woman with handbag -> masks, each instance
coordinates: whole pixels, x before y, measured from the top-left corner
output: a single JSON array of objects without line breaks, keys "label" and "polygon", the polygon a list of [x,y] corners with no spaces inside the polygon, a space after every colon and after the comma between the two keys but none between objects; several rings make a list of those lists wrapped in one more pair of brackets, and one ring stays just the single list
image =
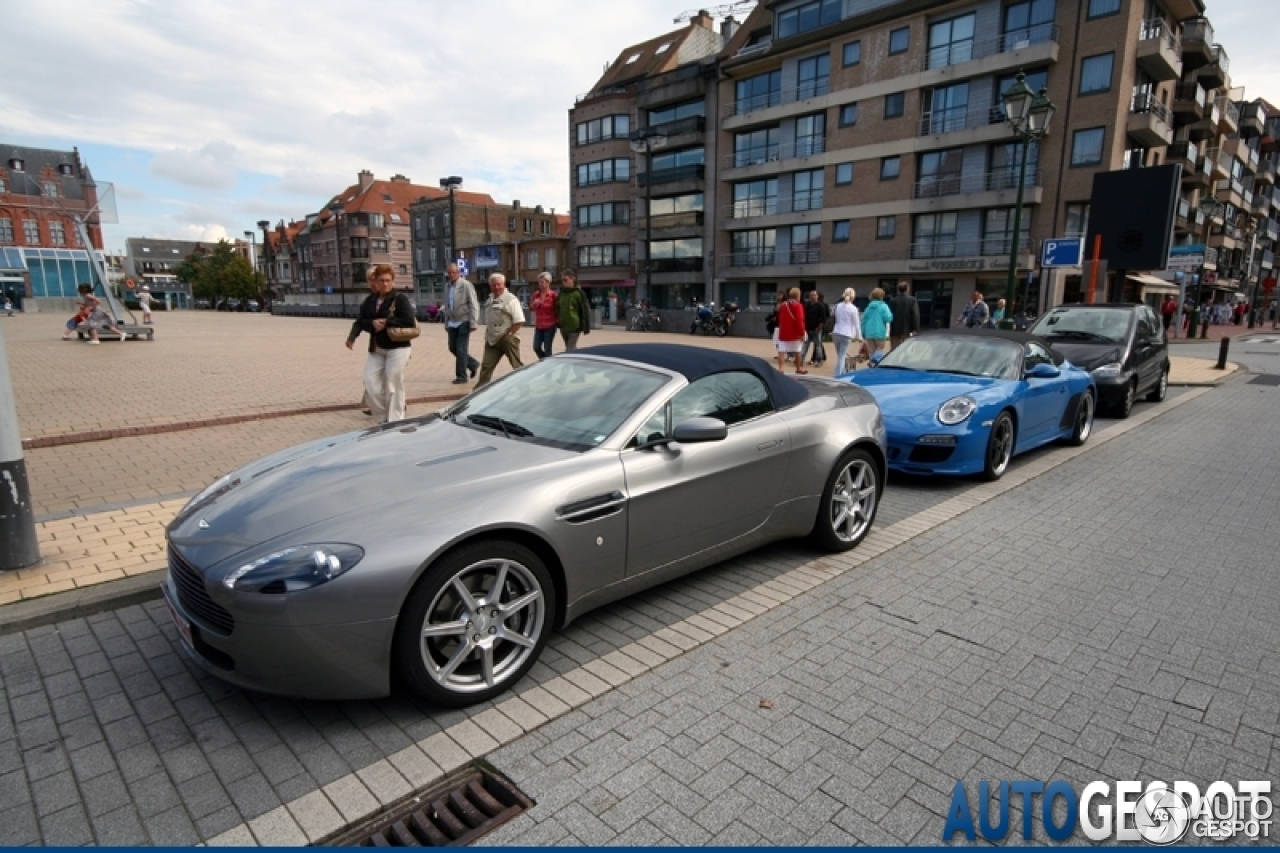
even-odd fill
[{"label": "woman with handbag", "polygon": [[801,302],[801,290],[797,287],[793,287],[787,292],[785,301],[778,306],[778,327],[776,342],[780,371],[784,367],[787,360],[794,358],[796,374],[805,374],[809,373],[803,366],[803,352],[806,336],[804,307]]},{"label": "woman with handbag", "polygon": [[411,355],[411,341],[419,332],[411,303],[407,295],[394,289],[395,274],[389,265],[381,264],[373,268],[369,274],[371,293],[363,302],[346,341],[349,350],[362,332],[368,332],[370,339],[363,379],[372,415],[379,424],[405,418],[404,372]]}]

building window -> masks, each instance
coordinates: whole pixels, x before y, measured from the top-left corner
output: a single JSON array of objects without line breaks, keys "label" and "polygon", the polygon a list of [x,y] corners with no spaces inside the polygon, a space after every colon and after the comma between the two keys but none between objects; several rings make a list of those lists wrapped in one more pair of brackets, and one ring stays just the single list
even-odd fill
[{"label": "building window", "polygon": [[920,198],[936,197],[957,194],[962,191],[963,148],[927,152],[919,155],[917,181],[915,197]]},{"label": "building window", "polygon": [[842,0],[815,0],[798,7],[777,14],[775,18],[776,39],[782,39],[835,23],[841,20]]},{"label": "building window", "polygon": [[820,253],[822,225],[818,223],[791,226],[791,253],[790,264],[796,264],[818,263],[820,259]]},{"label": "building window", "polygon": [[735,134],[734,167],[739,168],[779,159],[779,142],[780,130],[777,126],[753,131]]},{"label": "building window", "polygon": [[39,225],[37,220],[31,219],[24,219],[23,223],[24,231],[24,240],[27,245],[39,245],[40,241]]},{"label": "building window", "polygon": [[795,149],[795,157],[805,157],[825,152],[825,112],[797,118],[795,132],[796,136]]},{"label": "building window", "polygon": [[733,188],[733,219],[775,214],[777,210],[777,179],[767,179],[735,184]]},{"label": "building window", "polygon": [[654,173],[691,166],[704,165],[705,151],[703,147],[696,147],[652,156],[652,169]]},{"label": "building window", "polygon": [[528,234],[532,234],[534,230],[532,218],[524,218],[523,223],[523,233]]},{"label": "building window", "polygon": [[827,52],[820,55],[800,60],[797,65],[798,78],[797,93],[797,100],[803,100],[827,94],[829,85],[829,66],[830,56]]},{"label": "building window", "polygon": [[618,114],[580,123],[576,127],[577,145],[583,145],[590,144],[604,140],[618,138],[627,138],[630,134],[630,116],[625,114]]},{"label": "building window", "polygon": [[854,164],[851,162],[837,164],[835,168],[835,181],[836,186],[852,184],[854,176]]},{"label": "building window", "polygon": [[1048,42],[1053,36],[1053,24],[1056,11],[1054,0],[1021,0],[1006,7],[1004,17],[1003,50],[1015,50],[1034,44]]},{"label": "building window", "polygon": [[555,248],[547,248],[545,251],[545,269],[550,270],[557,267],[556,250]]},{"label": "building window", "polygon": [[880,178],[882,181],[887,180],[894,180],[898,178],[900,173],[900,157],[896,155],[895,156],[887,157],[881,159]]},{"label": "building window", "polygon": [[631,261],[631,248],[629,244],[604,244],[606,245],[579,246],[577,252],[577,267],[604,267],[629,265]]},{"label": "building window", "polygon": [[1147,147],[1133,147],[1126,150],[1123,156],[1121,169],[1135,169],[1142,168],[1146,165],[1146,161],[1149,151]]},{"label": "building window", "polygon": [[[670,197],[654,198],[650,201],[650,214],[655,217],[669,215],[697,212],[703,211],[704,195],[699,192]],[[623,209],[617,211],[624,216],[620,221],[625,222],[628,211],[624,202],[618,206]]]},{"label": "building window", "polygon": [[510,232],[514,232],[516,229],[516,216],[508,216],[507,230]]},{"label": "building window", "polygon": [[402,251],[407,248],[406,241],[402,240],[397,240],[397,249]]},{"label": "building window", "polygon": [[648,110],[648,127],[655,127],[688,118],[705,116],[705,100],[700,99],[670,106],[657,110]]},{"label": "building window", "polygon": [[66,242],[65,232],[63,223],[59,222],[51,222],[49,225],[50,243],[54,246],[64,246]]},{"label": "building window", "polygon": [[437,217],[433,214],[428,217],[428,237],[434,239],[437,235]]},{"label": "building window", "polygon": [[526,251],[525,262],[525,267],[526,271],[531,271],[537,267],[539,256],[539,251],[535,248]]},{"label": "building window", "polygon": [[931,24],[929,30],[929,49],[926,67],[931,69],[958,64],[969,61],[973,58],[974,37],[976,16],[973,12]]},{"label": "building window", "polygon": [[55,198],[59,197],[59,191],[58,184],[53,181],[45,181],[41,184],[43,194],[49,198]]},{"label": "building window", "polygon": [[773,71],[735,82],[735,114],[742,114],[777,105],[781,102],[781,71]]},{"label": "building window", "polygon": [[889,37],[889,54],[893,55],[905,52],[909,49],[909,41],[910,31],[909,27],[903,27],[891,31]]},{"label": "building window", "polygon": [[[962,82],[944,86],[937,87],[927,92],[925,100],[928,105],[924,118],[930,135],[936,135],[961,130],[969,126],[969,82]],[[987,113],[983,111],[980,119],[985,125],[989,120]]]},{"label": "building window", "polygon": [[7,193],[7,185],[4,177],[0,176],[0,194]]},{"label": "building window", "polygon": [[885,96],[884,109],[884,118],[894,118],[903,116],[905,109],[905,93],[900,92],[890,94]]},{"label": "building window", "polygon": [[[986,210],[984,218],[981,254],[987,256],[1007,256],[1011,249],[1012,226],[1014,217],[1014,210],[1010,208]],[[1031,210],[1027,208],[1024,212],[1019,228],[1019,249],[1029,244],[1031,227]]]},{"label": "building window", "polygon": [[1099,127],[1075,131],[1072,142],[1071,165],[1076,166],[1098,165],[1102,162],[1105,127]]},{"label": "building window", "polygon": [[911,258],[939,258],[954,257],[956,253],[956,240],[958,217],[954,211],[945,213],[925,214],[917,216],[915,220],[915,233],[911,251]]},{"label": "building window", "polygon": [[[655,261],[697,259],[700,263],[703,253],[703,242],[701,237],[692,238],[660,240],[649,243],[649,258]],[[690,266],[686,264],[681,266]]]},{"label": "building window", "polygon": [[1114,61],[1114,53],[1108,53],[1085,58],[1082,62],[1079,93],[1082,95],[1108,91],[1111,87],[1112,72]]},{"label": "building window", "polygon": [[428,248],[430,261],[429,270],[434,271],[439,270],[438,255],[436,246],[431,246]]},{"label": "building window", "polygon": [[861,56],[861,42],[859,40],[844,44],[842,50],[842,66],[847,67],[859,64]]},{"label": "building window", "polygon": [[876,236],[878,240],[882,240],[893,239],[896,235],[896,216],[881,216],[877,218],[877,232]]},{"label": "building window", "polygon": [[854,104],[845,104],[840,107],[839,114],[839,127],[846,127],[855,125],[857,120],[858,107],[855,102]]},{"label": "building window", "polygon": [[14,243],[14,238],[13,224],[11,218],[0,218],[0,243]]},{"label": "building window", "polygon": [[849,242],[851,230],[850,225],[850,220],[838,220],[833,223],[832,242]]},{"label": "building window", "polygon": [[[1021,168],[1022,143],[1001,143],[992,146],[990,152],[990,171],[987,184],[987,190],[1004,190],[1016,188]],[[1039,184],[1038,171],[1039,146],[1038,142],[1032,142],[1027,152],[1027,182],[1024,186],[1035,186]]]},{"label": "building window", "polygon": [[[1005,120],[1003,96],[1015,83],[1017,78],[1016,73],[998,77],[991,110],[992,123],[997,123]],[[1024,72],[1025,84],[1031,91],[1038,92],[1043,88],[1047,87],[1047,69],[1037,69]]]},{"label": "building window", "polygon": [[408,273],[408,266],[403,264],[398,266],[398,270],[399,274],[403,275]]},{"label": "building window", "polygon": [[1066,208],[1065,237],[1082,237],[1087,236],[1090,207],[1090,203],[1068,203]]},{"label": "building window", "polygon": [[1089,18],[1094,18],[1117,13],[1120,9],[1121,4],[1120,0],[1089,0],[1088,13]]},{"label": "building window", "polygon": [[631,161],[625,157],[582,164],[577,167],[577,180],[578,186],[588,186],[602,183],[618,181],[629,181]]},{"label": "building window", "polygon": [[736,231],[731,233],[731,266],[769,266],[775,264],[776,232],[773,228],[753,231]]},{"label": "building window", "polygon": [[801,211],[821,209],[823,205],[823,169],[814,169],[793,174],[793,196],[792,211]]}]

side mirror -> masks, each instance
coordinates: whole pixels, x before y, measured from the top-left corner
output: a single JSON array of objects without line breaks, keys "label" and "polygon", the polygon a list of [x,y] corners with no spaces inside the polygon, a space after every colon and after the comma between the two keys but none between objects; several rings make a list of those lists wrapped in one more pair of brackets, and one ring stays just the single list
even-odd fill
[{"label": "side mirror", "polygon": [[727,425],[719,419],[708,417],[695,417],[676,425],[672,432],[671,441],[678,443],[698,443],[724,440],[727,436]]},{"label": "side mirror", "polygon": [[880,350],[871,355],[869,359],[869,363],[871,367],[877,366],[886,354],[883,350]]},{"label": "side mirror", "polygon": [[1032,378],[1047,379],[1059,377],[1061,373],[1059,368],[1049,363],[1039,363],[1026,371],[1027,378]]}]

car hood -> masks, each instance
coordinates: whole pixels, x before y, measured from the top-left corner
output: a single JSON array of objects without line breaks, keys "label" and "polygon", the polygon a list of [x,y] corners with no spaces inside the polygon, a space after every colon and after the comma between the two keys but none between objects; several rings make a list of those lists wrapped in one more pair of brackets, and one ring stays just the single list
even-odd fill
[{"label": "car hood", "polygon": [[1115,362],[1124,362],[1124,347],[1114,342],[1095,342],[1073,341],[1057,338],[1049,338],[1048,341],[1054,350],[1061,354],[1073,365],[1085,371],[1090,371],[1102,365]]},{"label": "car hood", "polygon": [[886,417],[913,417],[934,411],[946,401],[960,395],[983,396],[998,386],[1006,384],[1006,380],[921,371],[911,371],[888,368],[874,368],[854,373],[847,377],[849,381],[862,387],[874,396]]},{"label": "car hood", "polygon": [[[355,516],[376,516],[412,500],[425,518],[436,514],[463,489],[479,486],[491,479],[577,455],[573,452],[515,440],[445,421],[435,415],[308,443],[265,458],[229,474],[185,507],[168,527],[170,540],[195,564],[208,567],[240,553],[305,528]],[[311,533],[311,541],[324,542],[323,534]]]}]

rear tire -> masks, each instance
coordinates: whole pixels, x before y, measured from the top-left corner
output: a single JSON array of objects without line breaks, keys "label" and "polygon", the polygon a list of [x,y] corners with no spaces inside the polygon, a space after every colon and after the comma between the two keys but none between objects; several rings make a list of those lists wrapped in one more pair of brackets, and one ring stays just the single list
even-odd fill
[{"label": "rear tire", "polygon": [[1155,386],[1152,387],[1147,396],[1147,400],[1154,403],[1162,402],[1166,398],[1168,386],[1169,372],[1169,366],[1162,367],[1160,376]]},{"label": "rear tire", "polygon": [[1013,454],[1015,431],[1013,420],[1008,412],[1001,412],[992,425],[984,460],[983,478],[989,481],[998,480],[1007,470]]},{"label": "rear tire", "polygon": [[1091,391],[1085,391],[1081,399],[1075,415],[1073,431],[1067,441],[1070,446],[1080,446],[1085,444],[1091,434],[1096,409],[1093,395]]},{"label": "rear tire", "polygon": [[873,524],[883,487],[877,465],[869,452],[861,448],[851,448],[841,455],[830,473],[822,495],[817,517],[811,536],[820,547],[831,552],[847,551],[857,546],[868,534]]}]

